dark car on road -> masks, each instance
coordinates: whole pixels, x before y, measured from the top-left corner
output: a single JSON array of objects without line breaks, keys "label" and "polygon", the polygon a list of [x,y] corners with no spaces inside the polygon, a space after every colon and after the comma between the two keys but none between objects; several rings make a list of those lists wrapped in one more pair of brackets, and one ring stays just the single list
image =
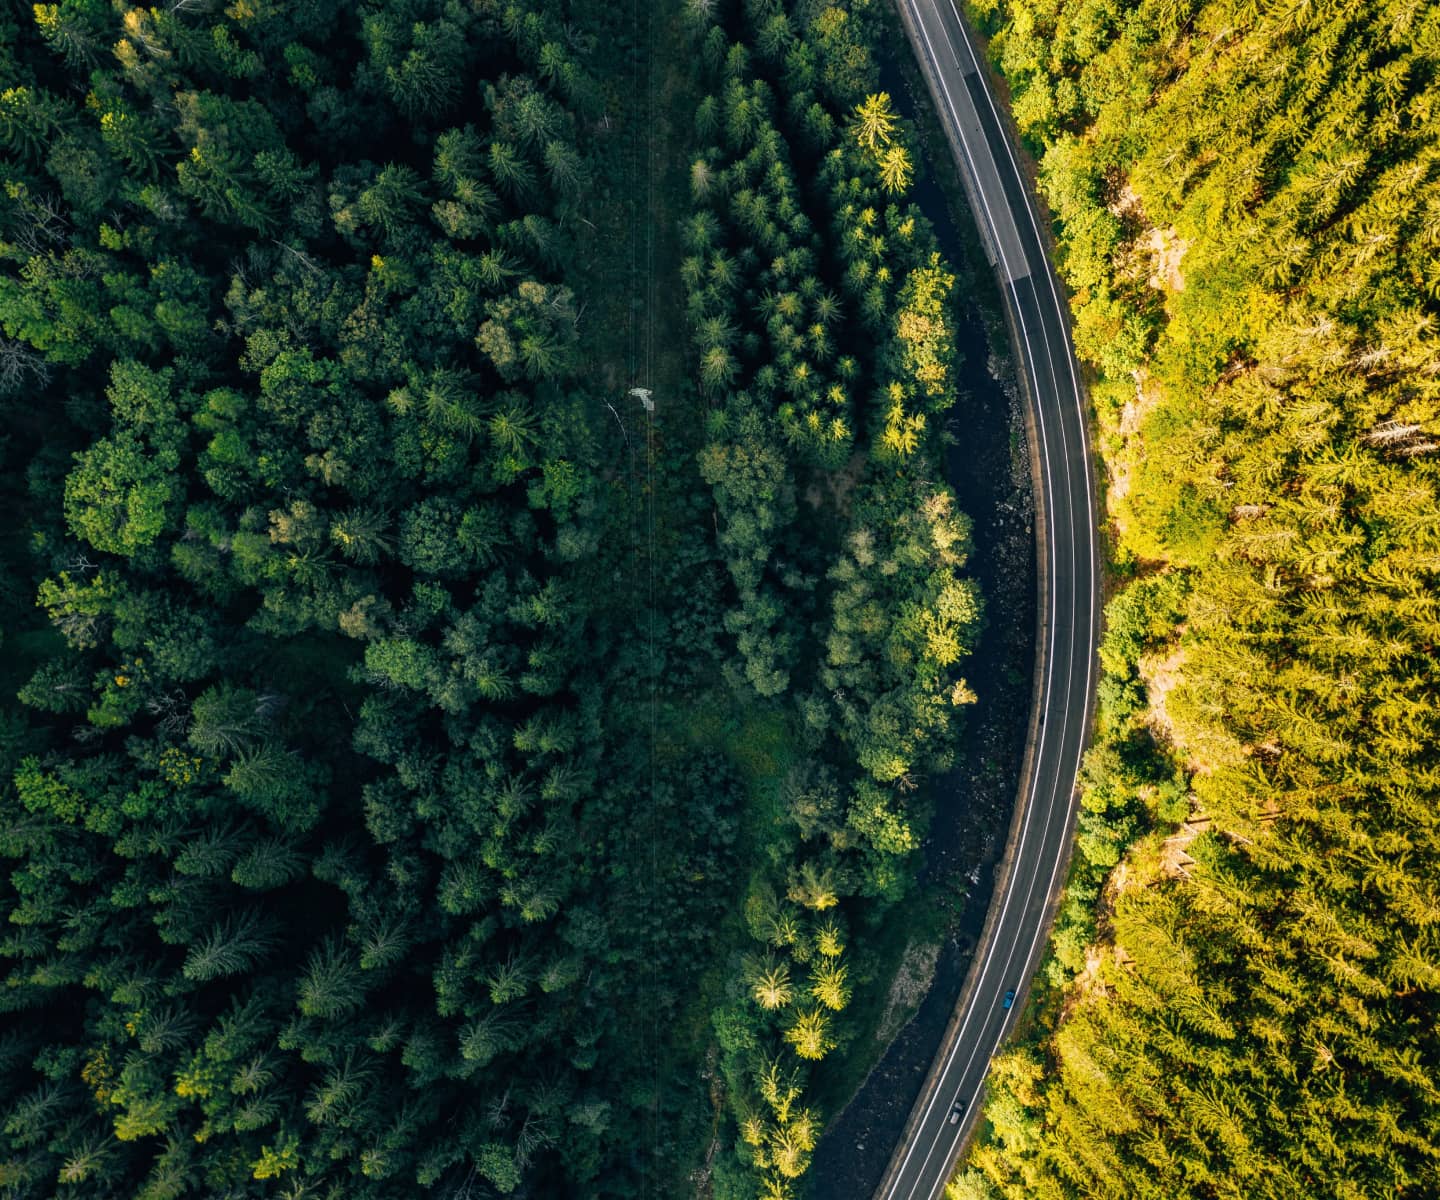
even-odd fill
[{"label": "dark car on road", "polygon": [[1012,1007],[1016,994],[1013,989],[1006,992],[1003,1001],[1002,1007],[1007,1010]]}]

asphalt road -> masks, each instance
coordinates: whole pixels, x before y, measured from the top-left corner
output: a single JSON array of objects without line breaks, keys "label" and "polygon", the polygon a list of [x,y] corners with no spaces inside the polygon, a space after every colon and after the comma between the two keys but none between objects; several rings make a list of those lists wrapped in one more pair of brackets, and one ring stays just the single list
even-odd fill
[{"label": "asphalt road", "polygon": [[[1099,585],[1095,503],[1084,396],[1069,336],[1067,307],[1046,252],[1036,211],[973,37],[949,0],[896,0],[959,166],[983,240],[1001,285],[1022,376],[1038,474],[1035,481],[1039,550],[1039,662],[1029,746],[1009,841],[986,923],[960,1002],[875,1200],[930,1200],[941,1195],[954,1162],[980,1112],[983,1086],[993,1056],[1020,1013],[1033,974],[1039,963],[1068,860],[1076,813],[1075,780],[1088,731],[1099,629]],[[963,1115],[951,1123],[954,1104],[964,1104]],[[1003,999],[1013,990],[1014,1002],[1007,1010]]]}]

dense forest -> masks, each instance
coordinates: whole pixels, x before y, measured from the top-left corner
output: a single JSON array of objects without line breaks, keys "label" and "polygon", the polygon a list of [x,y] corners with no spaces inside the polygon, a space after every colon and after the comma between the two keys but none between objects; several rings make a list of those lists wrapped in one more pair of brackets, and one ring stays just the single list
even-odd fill
[{"label": "dense forest", "polygon": [[[877,1],[613,6],[587,0],[368,0],[364,3],[61,0],[0,17],[0,487],[9,516],[0,539],[0,910],[0,1178],[6,1197],[669,1195],[689,1176],[718,1198],[792,1195],[823,1121],[806,1089],[861,1033],[845,1009],[874,979],[865,939],[905,893],[927,814],[925,779],[950,761],[968,689],[957,671],[977,632],[981,600],[964,572],[970,526],[942,480],[942,414],[955,401],[950,272],[910,203],[912,137],[876,85]],[[661,92],[690,127],[674,170],[645,151]],[[636,348],[675,334],[687,343],[656,365]]]},{"label": "dense forest", "polygon": [[1130,582],[1109,605],[1097,737],[1084,765],[1079,863],[1052,948],[1043,1027],[992,1070],[987,1130],[950,1192],[963,1200],[1093,1197],[1415,1197],[1440,1195],[1440,765],[1434,748],[1440,727],[1440,467],[1440,135],[1440,8],[1406,0],[1268,6],[1215,0],[1007,0],[974,5],[994,60],[1013,88],[1015,121],[1037,152],[1074,308],[1077,344],[1092,366],[1119,573]]}]

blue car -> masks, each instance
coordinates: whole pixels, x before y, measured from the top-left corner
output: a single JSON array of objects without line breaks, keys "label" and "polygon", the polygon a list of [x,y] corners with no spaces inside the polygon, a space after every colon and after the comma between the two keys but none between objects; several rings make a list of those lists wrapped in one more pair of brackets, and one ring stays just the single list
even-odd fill
[{"label": "blue car", "polygon": [[1016,994],[1014,990],[1009,990],[1004,997],[1002,1007],[1007,1010],[1011,1008]]}]

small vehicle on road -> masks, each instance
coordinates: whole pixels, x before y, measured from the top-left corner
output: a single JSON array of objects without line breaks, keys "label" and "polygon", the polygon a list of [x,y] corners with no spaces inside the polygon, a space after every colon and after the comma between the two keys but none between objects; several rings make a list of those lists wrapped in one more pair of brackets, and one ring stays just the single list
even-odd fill
[{"label": "small vehicle on road", "polygon": [[1016,993],[1013,989],[1006,992],[1003,1001],[1002,1007],[1007,1010],[1011,1008],[1015,998]]},{"label": "small vehicle on road", "polygon": [[949,1124],[954,1125],[958,1123],[965,1110],[965,1102],[962,1100],[957,1100],[952,1106],[949,1115]]}]

